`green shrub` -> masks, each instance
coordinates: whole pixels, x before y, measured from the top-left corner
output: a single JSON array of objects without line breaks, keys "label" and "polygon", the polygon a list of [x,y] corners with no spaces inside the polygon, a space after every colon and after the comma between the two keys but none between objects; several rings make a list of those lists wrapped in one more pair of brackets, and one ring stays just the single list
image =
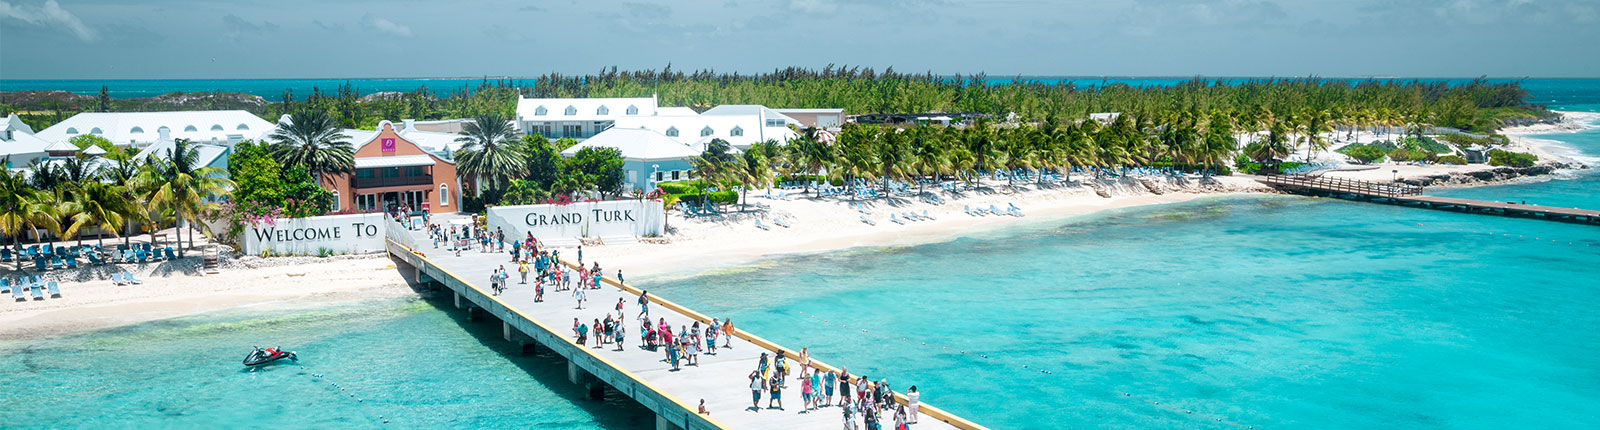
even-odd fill
[{"label": "green shrub", "polygon": [[675,201],[681,201],[693,205],[703,204],[708,195],[712,203],[736,203],[739,197],[738,193],[733,191],[718,191],[704,194],[693,194],[669,195],[669,197],[676,197]]},{"label": "green shrub", "polygon": [[1385,158],[1385,152],[1377,147],[1369,145],[1362,145],[1358,144],[1342,149],[1342,153],[1363,164],[1381,161]]},{"label": "green shrub", "polygon": [[1527,153],[1523,153],[1500,150],[1492,150],[1490,153],[1490,158],[1489,165],[1496,166],[1529,167],[1534,165],[1538,159],[1535,155]]},{"label": "green shrub", "polygon": [[671,194],[684,194],[697,193],[700,188],[690,181],[679,181],[677,182],[666,182],[658,183],[658,186],[665,192]]},{"label": "green shrub", "polygon": [[1387,152],[1387,157],[1391,160],[1397,162],[1404,162],[1410,160],[1410,152],[1402,148],[1397,148]]},{"label": "green shrub", "polygon": [[1468,164],[1467,160],[1461,156],[1455,155],[1446,155],[1438,158],[1438,163],[1442,164],[1459,165],[1464,165]]}]

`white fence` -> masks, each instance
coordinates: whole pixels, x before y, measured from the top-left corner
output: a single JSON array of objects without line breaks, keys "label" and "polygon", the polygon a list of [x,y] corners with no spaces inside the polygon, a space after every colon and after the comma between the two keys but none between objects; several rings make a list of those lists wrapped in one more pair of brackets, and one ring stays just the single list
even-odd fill
[{"label": "white fence", "polygon": [[272,225],[258,224],[245,229],[243,236],[244,254],[259,255],[265,252],[280,255],[313,255],[369,253],[383,251],[387,225],[386,216],[381,213],[324,216],[303,218],[277,218]]},{"label": "white fence", "polygon": [[599,238],[608,243],[636,241],[637,237],[661,235],[664,231],[665,215],[661,202],[652,200],[615,200],[617,201],[583,202],[561,205],[530,205],[493,207],[488,209],[488,229],[494,232],[497,228],[505,230],[507,237],[523,238],[529,233],[542,242],[556,246],[566,246],[576,244],[579,238]]}]

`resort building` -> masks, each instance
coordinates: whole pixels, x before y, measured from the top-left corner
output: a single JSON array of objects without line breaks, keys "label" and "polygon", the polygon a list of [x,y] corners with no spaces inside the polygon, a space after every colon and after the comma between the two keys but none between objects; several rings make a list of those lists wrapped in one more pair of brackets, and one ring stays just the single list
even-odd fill
[{"label": "resort building", "polygon": [[587,139],[609,128],[620,118],[655,117],[658,113],[656,97],[642,98],[523,98],[519,97],[516,110],[517,127],[526,135],[541,135],[550,139],[570,138],[577,139]]},{"label": "resort building", "polygon": [[[345,130],[354,147],[355,174],[325,175],[322,184],[334,193],[334,211],[364,211],[385,210],[402,205],[410,206],[415,211],[454,212],[458,206],[461,187],[454,161],[438,153],[447,153],[449,143],[444,143],[437,135],[447,134],[414,131],[402,132],[390,121],[381,121],[376,131],[360,130]],[[449,135],[452,141],[458,135]]]},{"label": "resort building", "polygon": [[818,109],[771,109],[794,120],[802,127],[825,129],[835,129],[840,127],[845,121],[844,108],[820,108]]},{"label": "resort building", "polygon": [[608,147],[618,149],[624,159],[624,193],[639,190],[649,191],[655,189],[657,183],[688,179],[691,168],[689,160],[704,152],[705,145],[701,143],[686,143],[649,129],[625,128],[613,128],[562,151],[562,155],[568,157],[575,156],[580,149],[592,147]]},{"label": "resort building", "polygon": [[47,156],[46,148],[51,146],[51,142],[40,138],[35,135],[33,129],[13,113],[4,119],[4,123],[0,125],[0,156],[5,159],[4,167],[9,169],[24,168],[30,164]]},{"label": "resort building", "polygon": [[[193,168],[210,167],[218,169],[223,173],[222,177],[228,177],[228,156],[231,152],[231,146],[205,143],[189,143],[186,147],[194,150],[197,157],[194,161]],[[170,160],[172,152],[176,147],[174,139],[168,138],[162,138],[144,148],[134,155],[134,160],[145,160],[149,159]],[[90,147],[91,151],[99,148]]]},{"label": "resort building", "polygon": [[274,125],[242,109],[219,111],[126,112],[108,113],[80,113],[37,133],[39,138],[52,142],[63,142],[80,135],[95,135],[106,139],[117,145],[142,148],[155,143],[162,138],[187,139],[191,142],[230,146],[244,139],[260,135],[271,130]]}]

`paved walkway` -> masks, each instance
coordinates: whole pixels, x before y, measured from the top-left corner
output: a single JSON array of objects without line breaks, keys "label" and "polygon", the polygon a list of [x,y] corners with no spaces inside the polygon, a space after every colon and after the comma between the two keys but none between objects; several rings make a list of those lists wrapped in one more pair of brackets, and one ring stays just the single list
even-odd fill
[{"label": "paved walkway", "polygon": [[[509,254],[501,252],[480,253],[475,246],[458,256],[442,247],[435,250],[423,231],[413,231],[418,247],[431,260],[485,291],[493,270],[503,265],[512,274],[507,291],[500,296],[512,309],[557,330],[568,330],[568,341],[576,341],[570,331],[575,317],[592,327],[595,319],[604,320],[608,312],[614,315],[617,302],[621,298],[626,313],[624,350],[616,351],[615,345],[605,345],[600,349],[591,349],[612,362],[689,405],[698,405],[703,398],[713,418],[734,429],[841,429],[844,421],[840,407],[828,407],[804,413],[798,379],[799,366],[791,356],[788,361],[792,375],[782,395],[784,409],[767,409],[767,397],[764,392],[760,409],[752,409],[748,376],[756,367],[763,349],[750,341],[735,337],[730,348],[724,348],[724,338],[718,338],[719,349],[715,355],[701,353],[698,365],[672,369],[663,349],[654,352],[641,348],[640,321],[634,318],[640,312],[636,295],[608,285],[598,290],[585,290],[588,299],[580,311],[571,290],[558,292],[546,287],[544,302],[535,302],[533,284],[518,284],[517,266],[510,262]],[[655,327],[663,317],[672,327],[675,335],[681,328],[692,324],[694,319],[652,303],[649,316]],[[925,407],[924,414],[914,429],[952,429],[957,427],[927,416]],[[893,411],[884,411],[883,429],[893,428]],[[601,260],[601,269],[613,277],[619,267],[609,267]],[[563,260],[576,257],[562,251]],[[862,425],[859,414],[855,423]],[[734,320],[737,329],[741,322]]]}]

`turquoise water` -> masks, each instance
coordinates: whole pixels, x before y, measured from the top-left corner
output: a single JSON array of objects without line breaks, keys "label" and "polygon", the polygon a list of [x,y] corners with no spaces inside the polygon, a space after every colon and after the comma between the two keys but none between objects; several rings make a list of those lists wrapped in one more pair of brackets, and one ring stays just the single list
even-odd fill
[{"label": "turquoise water", "polygon": [[[7,399],[0,411],[0,428],[205,428],[282,426],[286,428],[476,428],[635,429],[653,425],[653,415],[630,401],[584,401],[582,388],[566,382],[565,362],[548,357],[518,356],[514,346],[500,340],[499,324],[465,324],[462,316],[415,298],[285,311],[236,310],[143,324],[121,329],[46,340],[0,342],[0,398]],[[300,364],[273,364],[251,371],[239,363],[252,345],[280,345],[300,352]]]}]

